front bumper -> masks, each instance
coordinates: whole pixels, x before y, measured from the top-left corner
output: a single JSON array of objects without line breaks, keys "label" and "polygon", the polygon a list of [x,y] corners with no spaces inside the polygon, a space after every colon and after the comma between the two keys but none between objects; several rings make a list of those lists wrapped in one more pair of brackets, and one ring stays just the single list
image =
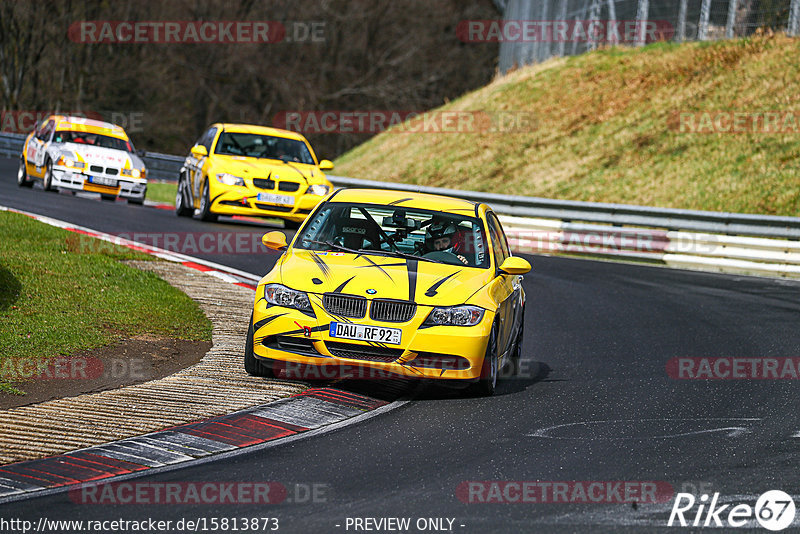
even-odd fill
[{"label": "front bumper", "polygon": [[[136,178],[117,176],[109,176],[101,174],[82,172],[73,168],[58,166],[53,166],[53,186],[70,190],[78,190],[118,196],[126,199],[143,200],[145,196],[147,180],[143,178]],[[93,183],[89,180],[96,177],[117,180],[117,186],[110,186]]]},{"label": "front bumper", "polygon": [[[323,197],[318,195],[304,194],[308,187],[303,185],[295,192],[266,191],[249,185],[241,186],[227,186],[223,184],[215,183],[210,189],[211,204],[210,209],[212,213],[223,215],[236,215],[252,217],[275,217],[290,220],[296,222],[302,222],[307,216],[321,201]],[[271,202],[258,200],[259,193],[291,197],[293,204],[279,204]]]},{"label": "front bumper", "polygon": [[402,329],[401,345],[379,344],[331,337],[329,330],[330,321],[338,321],[323,310],[318,298],[311,298],[315,317],[294,309],[268,305],[262,297],[256,302],[254,312],[254,353],[257,358],[272,360],[276,369],[282,369],[288,378],[301,379],[328,378],[354,378],[377,379],[398,376],[449,381],[473,381],[479,379],[494,314],[488,310],[479,324],[472,327],[440,326],[421,327],[432,307],[419,305],[413,320],[403,324],[374,321],[368,318],[352,319],[352,323]]}]

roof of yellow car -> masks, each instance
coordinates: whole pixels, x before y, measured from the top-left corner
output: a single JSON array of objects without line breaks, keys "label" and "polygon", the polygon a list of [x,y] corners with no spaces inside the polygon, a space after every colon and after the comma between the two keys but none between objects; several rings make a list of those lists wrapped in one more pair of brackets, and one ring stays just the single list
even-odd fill
[{"label": "roof of yellow car", "polygon": [[468,200],[445,196],[422,193],[380,189],[341,189],[331,198],[331,202],[346,202],[390,205],[401,207],[412,207],[421,209],[459,213],[466,215],[475,214],[477,203]]},{"label": "roof of yellow car", "polygon": [[219,125],[226,131],[233,132],[250,133],[274,136],[298,140],[305,140],[304,136],[296,132],[287,130],[263,126],[257,125],[230,123],[220,123]]},{"label": "roof of yellow car", "polygon": [[126,133],[122,127],[106,122],[81,117],[71,116],[53,116],[56,126],[56,130],[64,130],[79,131],[104,135],[120,138],[125,140],[129,139]]}]

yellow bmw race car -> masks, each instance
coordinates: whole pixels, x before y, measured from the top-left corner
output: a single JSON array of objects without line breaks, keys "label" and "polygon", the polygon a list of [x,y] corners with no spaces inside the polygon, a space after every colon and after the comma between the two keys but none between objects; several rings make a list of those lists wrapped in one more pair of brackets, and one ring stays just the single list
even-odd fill
[{"label": "yellow bmw race car", "polygon": [[143,204],[147,186],[145,165],[136,153],[127,133],[118,125],[80,117],[53,115],[44,119],[34,131],[26,138],[20,158],[17,181],[20,187],[31,187],[35,179],[41,180],[45,191],[59,189],[100,193],[104,200],[114,200],[118,197],[127,199],[130,203]]},{"label": "yellow bmw race car", "polygon": [[330,160],[319,161],[307,140],[301,135],[290,131],[260,126],[222,123],[212,125],[199,139],[186,159],[180,173],[175,205],[178,216],[191,216],[197,212],[203,221],[213,221],[220,215],[235,215],[255,217],[277,217],[283,219],[288,227],[296,228],[333,187],[322,171],[334,169]]},{"label": "yellow bmw race car", "polygon": [[258,376],[284,376],[297,379],[340,377],[365,378],[398,375],[466,384],[474,394],[493,395],[500,368],[508,363],[515,364],[520,357],[525,301],[521,280],[531,267],[526,260],[511,255],[500,221],[487,205],[443,196],[382,190],[343,189],[333,193],[315,209],[288,246],[282,232],[271,232],[262,237],[266,247],[284,252],[273,269],[261,280],[257,288],[253,314],[246,341],[244,363],[247,373]]}]

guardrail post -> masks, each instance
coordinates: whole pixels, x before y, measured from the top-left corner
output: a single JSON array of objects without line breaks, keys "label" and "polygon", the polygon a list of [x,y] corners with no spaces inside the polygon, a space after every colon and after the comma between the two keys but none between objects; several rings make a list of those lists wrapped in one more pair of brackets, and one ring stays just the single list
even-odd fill
[{"label": "guardrail post", "polygon": [[703,0],[701,7],[700,19],[698,26],[698,33],[697,40],[702,41],[707,40],[708,27],[710,16],[710,8],[711,0]]},{"label": "guardrail post", "polygon": [[788,24],[787,33],[791,36],[797,36],[800,29],[800,0],[792,0],[790,10],[789,20]]},{"label": "guardrail post", "polygon": [[[589,29],[595,30],[599,21],[600,8],[600,4],[599,0],[592,0],[589,17]],[[598,43],[594,35],[589,35],[589,46],[591,50],[597,49]]]},{"label": "guardrail post", "polygon": [[[547,33],[545,30],[540,36],[537,45],[537,59],[539,62],[544,61],[550,57],[551,53],[550,42],[547,38]],[[541,0],[540,16],[539,19],[542,23],[548,20],[549,14],[549,8],[550,0]],[[540,29],[545,26],[540,25]]]},{"label": "guardrail post", "polygon": [[[615,7],[616,0],[608,0],[607,3],[608,7],[609,19],[607,23],[607,28],[612,25],[617,25],[616,9],[616,5]],[[617,38],[618,34],[615,30],[609,44],[618,44]],[[607,29],[607,36],[610,33]]]},{"label": "guardrail post", "polygon": [[637,21],[637,27],[636,46],[644,46],[646,43],[646,27],[649,16],[649,0],[639,0],[636,17]]},{"label": "guardrail post", "polygon": [[[577,46],[578,44],[577,39],[573,39],[572,42],[572,48],[571,55],[576,55],[577,53]],[[577,25],[582,23],[580,17],[576,15],[574,19],[574,25],[577,26]]]},{"label": "guardrail post", "polygon": [[[562,22],[566,22],[567,14],[567,0],[561,0],[560,4],[558,17],[558,21]],[[566,41],[561,39],[558,44],[558,56],[563,57],[565,54],[565,49]]]},{"label": "guardrail post", "polygon": [[680,3],[677,32],[676,33],[677,41],[682,42],[686,40],[686,30],[687,8],[688,0],[681,0]]},{"label": "guardrail post", "polygon": [[736,16],[736,10],[738,2],[737,0],[729,0],[729,4],[728,9],[726,25],[726,38],[731,40],[734,36],[734,27]]}]

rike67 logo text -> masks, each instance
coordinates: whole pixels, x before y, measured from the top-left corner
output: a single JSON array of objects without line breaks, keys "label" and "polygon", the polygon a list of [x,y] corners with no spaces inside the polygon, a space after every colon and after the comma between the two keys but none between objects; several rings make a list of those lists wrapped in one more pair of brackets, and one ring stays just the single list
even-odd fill
[{"label": "rike67 logo text", "polygon": [[720,493],[714,493],[711,500],[706,493],[698,499],[692,494],[688,493],[677,493],[668,522],[668,526],[717,527],[753,527],[760,526],[772,531],[781,531],[793,523],[796,511],[794,502],[791,496],[781,490],[771,490],[764,493],[758,498],[754,507],[744,503],[736,503],[734,499],[727,499],[725,504],[720,503]]}]

